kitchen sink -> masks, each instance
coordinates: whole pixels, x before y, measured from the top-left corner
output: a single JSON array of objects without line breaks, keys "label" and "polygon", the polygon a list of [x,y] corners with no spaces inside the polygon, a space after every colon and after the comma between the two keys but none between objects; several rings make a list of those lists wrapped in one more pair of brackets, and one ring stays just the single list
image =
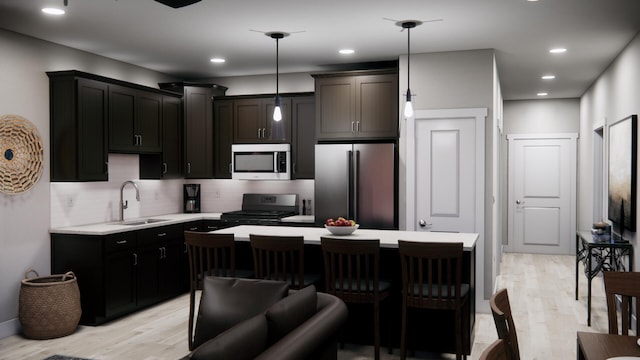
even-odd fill
[{"label": "kitchen sink", "polygon": [[125,221],[121,221],[114,224],[121,225],[140,225],[156,223],[166,221],[168,221],[168,219],[163,219],[148,218],[144,219],[137,219]]}]

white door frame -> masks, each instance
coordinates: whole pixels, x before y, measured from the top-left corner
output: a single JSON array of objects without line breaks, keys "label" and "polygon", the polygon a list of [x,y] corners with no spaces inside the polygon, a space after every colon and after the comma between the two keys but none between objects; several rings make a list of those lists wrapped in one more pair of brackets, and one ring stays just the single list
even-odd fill
[{"label": "white door frame", "polygon": [[[569,225],[573,236],[576,232],[577,194],[577,143],[578,133],[553,133],[543,134],[508,134],[507,139],[509,143],[509,152],[514,140],[531,140],[566,139],[570,140],[571,154],[570,188],[570,214]],[[508,171],[508,193],[507,198],[508,204],[507,208],[508,216],[508,244],[504,246],[504,251],[509,252],[514,251],[513,236],[513,208],[512,204],[513,190],[513,184],[509,179],[513,179],[512,167],[510,166],[511,154],[508,154],[509,160]],[[574,239],[568,239],[570,247],[569,254],[575,254],[576,246]]]}]

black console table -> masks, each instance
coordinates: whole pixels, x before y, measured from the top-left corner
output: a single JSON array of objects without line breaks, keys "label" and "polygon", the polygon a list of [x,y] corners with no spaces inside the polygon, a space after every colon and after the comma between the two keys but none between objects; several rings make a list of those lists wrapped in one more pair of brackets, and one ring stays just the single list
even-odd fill
[{"label": "black console table", "polygon": [[[632,271],[633,257],[633,249],[631,243],[622,241],[614,242],[607,240],[606,242],[597,240],[590,231],[578,231],[576,234],[576,280],[575,286],[576,296],[576,300],[578,300],[578,281],[579,263],[582,262],[584,266],[584,272],[588,283],[587,312],[587,325],[591,326],[591,289],[592,279],[601,272],[608,271]],[[625,267],[624,260],[625,255],[627,258],[627,264]]]}]

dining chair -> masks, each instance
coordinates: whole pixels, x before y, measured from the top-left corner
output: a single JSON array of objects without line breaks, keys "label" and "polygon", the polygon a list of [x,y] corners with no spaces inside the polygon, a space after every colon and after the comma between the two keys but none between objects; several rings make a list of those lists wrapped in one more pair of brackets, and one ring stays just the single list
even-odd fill
[{"label": "dining chair", "polygon": [[508,347],[504,339],[497,339],[484,350],[480,355],[479,360],[508,360],[510,359],[507,354],[507,349]]},{"label": "dining chair", "polygon": [[408,308],[430,309],[454,311],[453,317],[455,333],[450,335],[455,338],[456,359],[466,358],[463,349],[463,338],[465,337],[463,329],[464,318],[466,313],[463,309],[469,304],[469,284],[462,283],[463,243],[419,242],[398,240],[398,246],[402,271],[402,318],[401,341],[401,359],[406,359]]},{"label": "dining chair", "polygon": [[[631,318],[634,313],[634,308],[639,310],[640,288],[640,272],[624,272],[606,271],[603,273],[607,307],[609,334],[614,334],[629,335],[629,330],[632,329]],[[640,316],[636,316],[635,327],[635,331],[636,335],[640,333]],[[621,301],[620,314],[618,314],[616,298],[619,296]],[[619,328],[618,317],[621,320]]]},{"label": "dining chair", "polygon": [[255,277],[259,279],[266,279],[283,281],[287,281],[292,289],[300,289],[320,282],[321,276],[317,274],[305,273],[304,262],[304,240],[303,236],[277,236],[250,234],[250,240],[253,256]]},{"label": "dining chair", "polygon": [[208,276],[233,277],[252,277],[252,272],[245,270],[236,270],[235,263],[235,249],[234,234],[211,233],[188,231],[184,231],[184,236],[187,252],[189,265],[190,293],[190,306],[188,327],[189,335],[188,339],[189,349],[193,351],[193,333],[195,305],[195,295],[197,290],[202,290],[204,278]]},{"label": "dining chair", "polygon": [[519,348],[516,329],[513,319],[507,289],[505,288],[499,290],[491,296],[489,302],[497,332],[499,339],[505,340],[506,350],[509,360],[520,360]]},{"label": "dining chair", "polygon": [[381,281],[379,273],[380,261],[380,241],[376,239],[341,239],[321,237],[321,245],[324,263],[325,292],[338,297],[346,303],[355,304],[372,304],[374,315],[374,351],[376,360],[380,360],[380,302],[389,296],[391,285],[390,281]]}]

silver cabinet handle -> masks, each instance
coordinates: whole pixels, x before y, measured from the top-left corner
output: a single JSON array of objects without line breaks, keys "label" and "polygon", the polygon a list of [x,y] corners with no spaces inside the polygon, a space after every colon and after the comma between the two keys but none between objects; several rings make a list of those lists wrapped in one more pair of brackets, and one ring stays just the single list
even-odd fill
[{"label": "silver cabinet handle", "polygon": [[163,165],[163,174],[166,174],[168,170],[167,171],[168,167],[166,162],[164,162]]},{"label": "silver cabinet handle", "polygon": [[137,253],[135,253],[133,254],[134,258],[134,264],[132,265],[137,266],[138,262],[138,258]]},{"label": "silver cabinet handle", "polygon": [[360,121],[357,121],[356,124],[356,132],[360,132]]},{"label": "silver cabinet handle", "polygon": [[139,144],[137,145],[142,146],[143,144],[143,140],[142,142],[143,138],[142,135],[138,135],[139,137]]},{"label": "silver cabinet handle", "polygon": [[157,237],[163,237],[167,235],[166,233],[159,233],[158,232]]},{"label": "silver cabinet handle", "polygon": [[191,165],[189,161],[187,164],[187,174],[190,174],[191,172]]},{"label": "silver cabinet handle", "polygon": [[351,132],[355,132],[355,123],[353,120],[351,123]]},{"label": "silver cabinet handle", "polygon": [[257,138],[261,138],[261,130],[259,127],[257,130]]},{"label": "silver cabinet handle", "polygon": [[117,241],[116,244],[126,244],[127,242],[127,240],[119,240],[121,241]]},{"label": "silver cabinet handle", "polygon": [[266,128],[263,128],[263,133],[262,131],[263,135],[263,138],[267,138],[266,132]]}]

